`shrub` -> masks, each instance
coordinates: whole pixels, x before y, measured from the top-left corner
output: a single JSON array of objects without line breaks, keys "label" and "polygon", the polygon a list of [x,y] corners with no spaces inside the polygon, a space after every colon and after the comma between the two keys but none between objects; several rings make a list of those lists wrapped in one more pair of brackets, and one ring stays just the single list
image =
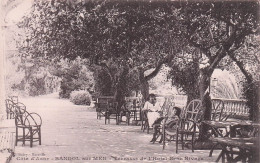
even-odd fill
[{"label": "shrub", "polygon": [[84,59],[78,58],[76,60],[70,61],[66,60],[62,60],[57,64],[57,68],[53,69],[52,73],[62,78],[60,88],[59,96],[62,98],[70,98],[70,95],[72,91],[77,90],[87,90],[89,93],[94,87],[94,80],[93,73],[87,65],[88,65],[88,61]]},{"label": "shrub", "polygon": [[77,105],[90,105],[91,101],[91,96],[89,92],[82,90],[78,90],[80,91],[72,91],[70,95],[70,101]]}]

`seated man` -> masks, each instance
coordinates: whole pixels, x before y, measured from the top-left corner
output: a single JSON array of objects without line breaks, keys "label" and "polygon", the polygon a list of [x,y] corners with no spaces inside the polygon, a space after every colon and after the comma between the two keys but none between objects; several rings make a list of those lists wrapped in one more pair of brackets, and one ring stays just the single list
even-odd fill
[{"label": "seated man", "polygon": [[149,94],[148,99],[148,101],[146,101],[142,110],[143,112],[147,112],[147,116],[149,124],[149,127],[152,127],[155,121],[159,118],[160,118],[161,114],[161,107],[157,101],[156,103],[156,96],[153,94]]}]

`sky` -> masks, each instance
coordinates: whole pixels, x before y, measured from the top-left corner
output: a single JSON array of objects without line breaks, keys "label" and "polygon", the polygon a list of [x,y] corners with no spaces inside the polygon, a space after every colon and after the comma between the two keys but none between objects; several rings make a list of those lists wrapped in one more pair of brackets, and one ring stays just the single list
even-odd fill
[{"label": "sky", "polygon": [[5,19],[7,24],[10,25],[14,24],[20,21],[23,16],[28,13],[29,13],[30,9],[32,5],[33,0],[23,0],[23,2],[15,8],[10,11],[9,12],[6,17],[6,19]]}]

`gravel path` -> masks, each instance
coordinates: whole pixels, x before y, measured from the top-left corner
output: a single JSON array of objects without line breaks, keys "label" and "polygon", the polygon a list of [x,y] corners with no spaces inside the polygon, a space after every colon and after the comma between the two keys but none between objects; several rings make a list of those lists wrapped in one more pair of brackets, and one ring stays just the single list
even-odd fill
[{"label": "gravel path", "polygon": [[98,120],[96,118],[96,112],[91,107],[81,106],[77,106],[66,100],[58,98],[58,94],[53,94],[31,98],[26,98],[19,100],[26,105],[29,112],[36,112],[41,115],[43,120],[42,131],[42,145],[38,145],[38,142],[34,143],[33,148],[29,148],[29,142],[24,146],[22,146],[21,141],[15,149],[16,156],[12,159],[12,163],[33,162],[41,163],[42,162],[135,162],[139,161],[150,162],[202,162],[213,162],[219,153],[219,151],[213,153],[213,157],[208,157],[209,151],[207,150],[197,150],[193,153],[188,149],[179,151],[179,155],[175,153],[175,146],[173,142],[167,145],[165,150],[162,150],[162,145],[157,143],[154,144],[148,143],[153,135],[145,133],[140,130],[140,126],[115,125],[114,119],[107,125],[104,124],[104,119]]}]

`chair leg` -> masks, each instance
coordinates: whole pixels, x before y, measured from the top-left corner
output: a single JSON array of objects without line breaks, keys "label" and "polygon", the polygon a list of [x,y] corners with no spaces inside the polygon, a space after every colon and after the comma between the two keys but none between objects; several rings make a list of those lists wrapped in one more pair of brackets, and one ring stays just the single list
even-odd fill
[{"label": "chair leg", "polygon": [[224,153],[223,148],[217,159],[215,162],[218,162],[219,161],[222,156],[223,158]]},{"label": "chair leg", "polygon": [[32,128],[29,128],[30,136],[30,147],[32,147],[33,141],[33,135]]},{"label": "chair leg", "polygon": [[163,128],[162,138],[163,142],[163,151],[165,148],[165,143],[166,145],[165,140],[165,129]]},{"label": "chair leg", "polygon": [[38,138],[39,136],[39,145],[41,145],[41,127],[39,127]]},{"label": "chair leg", "polygon": [[209,155],[209,157],[213,157],[212,156],[213,151],[218,144],[217,142],[215,145],[214,143],[214,145],[211,149]]},{"label": "chair leg", "polygon": [[122,119],[122,122],[124,122],[128,125],[130,124],[130,118],[129,118],[126,116],[125,118],[127,119],[124,121]]},{"label": "chair leg", "polygon": [[184,145],[183,138],[184,134],[181,134],[181,140],[182,150],[184,150]]},{"label": "chair leg", "polygon": [[178,143],[179,136],[178,138],[179,134],[177,130],[176,137],[176,153],[178,153],[178,145],[179,141]]},{"label": "chair leg", "polygon": [[25,128],[23,128],[23,145],[25,145]]},{"label": "chair leg", "polygon": [[194,134],[192,134],[192,141],[191,139],[192,143],[191,141],[192,148],[192,152],[194,152]]},{"label": "chair leg", "polygon": [[18,128],[16,126],[16,133],[15,146],[17,146],[18,136]]}]

